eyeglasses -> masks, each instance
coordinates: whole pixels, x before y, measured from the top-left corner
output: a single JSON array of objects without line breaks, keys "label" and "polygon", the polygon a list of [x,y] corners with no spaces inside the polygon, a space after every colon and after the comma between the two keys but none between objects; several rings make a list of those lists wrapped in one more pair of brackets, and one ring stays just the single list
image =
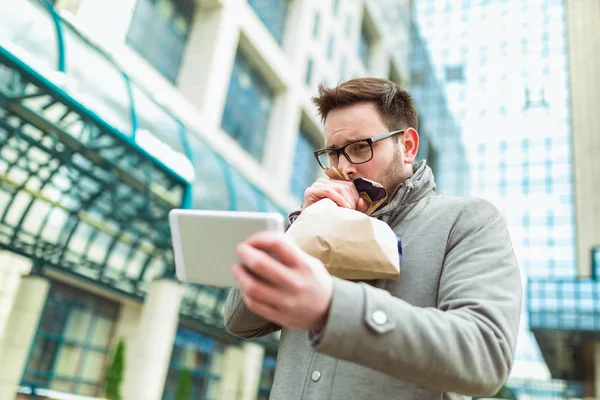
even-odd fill
[{"label": "eyeglasses", "polygon": [[370,161],[373,157],[373,144],[396,135],[405,133],[404,129],[381,134],[371,138],[358,140],[348,143],[342,147],[338,148],[326,148],[315,151],[314,154],[321,168],[325,169],[338,166],[340,154],[343,154],[348,161],[353,164],[362,164]]}]

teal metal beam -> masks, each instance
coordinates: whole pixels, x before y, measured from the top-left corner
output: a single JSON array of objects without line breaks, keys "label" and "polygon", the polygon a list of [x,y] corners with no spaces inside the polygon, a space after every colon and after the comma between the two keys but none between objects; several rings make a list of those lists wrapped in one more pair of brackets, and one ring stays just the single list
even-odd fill
[{"label": "teal metal beam", "polygon": [[[19,76],[26,82],[38,88],[43,88],[44,93],[51,93],[53,98],[74,112],[82,116],[82,119],[95,126],[107,135],[123,143],[127,143],[131,150],[138,153],[140,157],[151,162],[172,180],[177,181],[183,184],[187,183],[186,179],[179,175],[155,157],[137,145],[131,135],[118,131],[108,124],[95,113],[84,106],[70,96],[60,88],[55,85],[12,54],[0,45],[0,65],[6,65],[8,69],[20,72],[15,77]],[[25,93],[15,93],[14,98],[3,93],[6,100],[12,100],[17,101]],[[6,88],[0,88],[3,92]]]},{"label": "teal metal beam", "polygon": [[223,171],[228,190],[230,210],[238,210],[236,191],[232,175],[230,168],[228,164],[225,160],[219,153],[214,153]]},{"label": "teal metal beam", "polygon": [[[190,161],[194,167],[195,171],[194,159],[192,149],[188,137],[188,133],[186,127],[177,118],[177,122],[180,128],[180,132],[181,140],[183,144],[185,151],[186,156]],[[183,202],[181,207],[185,209],[190,209],[192,206],[192,185],[188,184],[185,189],[184,198]]]}]

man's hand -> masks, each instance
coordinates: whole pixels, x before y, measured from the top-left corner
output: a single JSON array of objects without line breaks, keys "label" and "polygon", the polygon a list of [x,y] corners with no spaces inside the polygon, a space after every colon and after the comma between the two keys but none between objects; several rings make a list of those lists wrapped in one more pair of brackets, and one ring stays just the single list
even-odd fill
[{"label": "man's hand", "polygon": [[322,199],[327,198],[335,202],[338,206],[364,212],[368,207],[364,200],[360,198],[357,189],[352,181],[346,181],[321,178],[305,191],[302,209],[307,207]]},{"label": "man's hand", "polygon": [[271,232],[262,232],[252,236],[237,246],[237,252],[242,263],[233,265],[232,269],[245,303],[249,310],[281,326],[297,330],[321,329],[325,324],[333,295],[333,279],[321,262],[300,249],[283,234]]}]

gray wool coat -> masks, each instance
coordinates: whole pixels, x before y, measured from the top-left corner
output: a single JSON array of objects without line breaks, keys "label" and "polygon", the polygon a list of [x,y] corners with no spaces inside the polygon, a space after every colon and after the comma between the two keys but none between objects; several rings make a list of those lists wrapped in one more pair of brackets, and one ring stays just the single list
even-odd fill
[{"label": "gray wool coat", "polygon": [[498,210],[490,203],[482,199],[436,196],[433,174],[424,161],[414,166],[414,175],[396,190],[389,202],[372,215],[388,224],[402,241],[403,253],[400,279],[354,282],[334,278],[334,294],[327,323],[319,336],[283,328],[254,314],[246,308],[238,289],[231,289],[225,307],[225,326],[231,334],[244,338],[260,337],[282,329],[271,399],[280,400],[415,399],[424,400],[451,399],[455,400],[495,394],[508,377],[513,361],[521,307],[522,288],[519,269],[506,226]]}]

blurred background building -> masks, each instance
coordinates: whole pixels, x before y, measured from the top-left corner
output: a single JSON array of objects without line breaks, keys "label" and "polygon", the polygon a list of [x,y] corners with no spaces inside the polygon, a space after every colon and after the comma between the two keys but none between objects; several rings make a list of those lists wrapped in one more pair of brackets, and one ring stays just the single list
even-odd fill
[{"label": "blurred background building", "polygon": [[278,335],[242,343],[224,331],[221,313],[227,291],[179,283],[175,278],[167,220],[167,211],[176,207],[280,212],[284,215],[300,206],[303,192],[321,173],[311,153],[323,144],[321,125],[310,99],[320,82],[330,87],[344,79],[361,76],[383,76],[411,90],[419,111],[421,143],[419,155],[434,169],[439,194],[483,196],[496,203],[507,219],[527,291],[515,366],[508,385],[519,399],[600,397],[600,307],[600,210],[599,163],[592,157],[600,152],[597,88],[600,84],[599,31],[594,21],[600,10],[598,1],[527,0],[100,0],[0,0],[0,399],[63,398],[69,394],[103,398],[106,375],[119,343],[125,344],[123,393],[126,399],[174,399],[176,391],[191,378],[193,399],[268,399],[276,358]]},{"label": "blurred background building", "polygon": [[[599,149],[597,117],[591,114],[598,75],[594,68],[599,62],[592,56],[598,45],[596,39],[600,33],[591,23],[589,18],[600,9],[597,1],[512,0],[453,1],[415,0],[414,19],[424,38],[423,45],[430,51],[436,76],[444,85],[449,107],[459,122],[470,162],[471,194],[489,199],[501,210],[507,222],[523,274],[526,292],[515,366],[508,384],[520,398],[569,398],[587,396],[600,399],[600,392],[592,390],[598,357],[594,357],[594,339],[598,340],[600,316],[600,286],[593,280],[591,255],[600,241],[597,184],[587,182],[593,175],[591,151]],[[422,78],[422,70],[412,70],[413,86]]]}]

